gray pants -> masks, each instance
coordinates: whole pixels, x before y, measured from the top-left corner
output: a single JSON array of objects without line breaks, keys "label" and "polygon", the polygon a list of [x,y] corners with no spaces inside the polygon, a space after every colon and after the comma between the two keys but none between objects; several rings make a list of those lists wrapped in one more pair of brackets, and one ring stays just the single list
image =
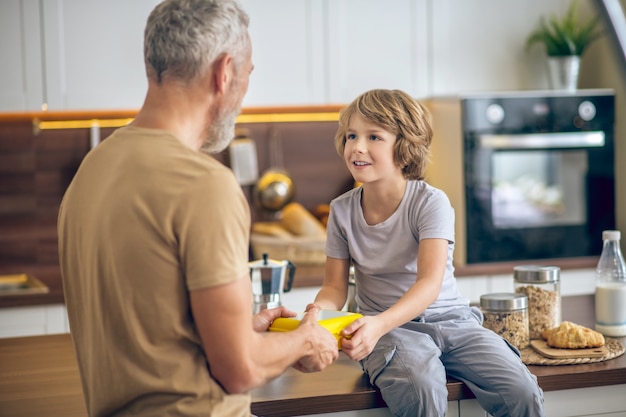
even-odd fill
[{"label": "gray pants", "polygon": [[544,416],[543,393],[536,380],[520,359],[519,352],[498,335],[482,327],[482,314],[474,307],[467,307],[412,321],[390,332],[381,338],[373,351],[361,364],[372,384],[378,387],[391,412],[396,416],[445,416],[447,408],[446,374],[464,382],[474,394],[482,407],[493,416],[514,416],[525,417]]}]

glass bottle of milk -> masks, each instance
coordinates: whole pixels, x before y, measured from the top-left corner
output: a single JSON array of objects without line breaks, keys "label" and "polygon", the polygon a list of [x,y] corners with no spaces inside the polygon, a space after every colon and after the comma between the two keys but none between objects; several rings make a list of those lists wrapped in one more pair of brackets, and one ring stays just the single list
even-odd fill
[{"label": "glass bottle of milk", "polygon": [[596,271],[595,303],[596,315],[595,329],[606,336],[626,337],[626,264],[622,255],[620,247],[621,231],[609,230],[602,233],[603,247]]}]

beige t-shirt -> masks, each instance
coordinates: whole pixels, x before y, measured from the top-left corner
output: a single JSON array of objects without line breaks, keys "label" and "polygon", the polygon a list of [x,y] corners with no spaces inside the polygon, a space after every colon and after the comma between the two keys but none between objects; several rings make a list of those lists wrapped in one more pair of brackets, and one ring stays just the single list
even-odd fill
[{"label": "beige t-shirt", "polygon": [[250,416],[250,395],[227,395],[210,376],[206,359],[190,310],[188,290],[210,287],[239,279],[247,273],[250,212],[244,195],[232,172],[215,159],[188,149],[167,132],[128,126],[118,130],[87,155],[67,190],[61,205],[58,224],[60,261],[71,330],[90,416]]}]

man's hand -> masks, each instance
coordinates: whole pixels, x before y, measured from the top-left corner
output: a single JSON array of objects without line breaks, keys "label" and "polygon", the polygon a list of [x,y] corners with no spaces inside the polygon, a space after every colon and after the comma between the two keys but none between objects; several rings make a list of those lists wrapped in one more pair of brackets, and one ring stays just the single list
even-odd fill
[{"label": "man's hand", "polygon": [[302,332],[311,346],[310,353],[299,360],[293,367],[299,371],[307,373],[321,371],[337,359],[338,355],[338,341],[330,332],[317,323],[320,310],[316,305],[311,306],[307,306],[307,312],[301,321],[297,331]]},{"label": "man's hand", "polygon": [[297,314],[283,306],[279,307],[270,309],[265,309],[259,312],[257,315],[253,316],[253,321],[252,325],[254,330],[258,332],[262,332],[267,331],[272,322],[277,318],[282,317],[293,317]]}]

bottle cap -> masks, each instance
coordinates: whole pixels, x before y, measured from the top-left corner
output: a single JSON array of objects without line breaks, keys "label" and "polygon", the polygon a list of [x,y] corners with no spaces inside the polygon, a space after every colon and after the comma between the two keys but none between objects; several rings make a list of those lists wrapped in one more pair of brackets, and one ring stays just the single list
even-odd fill
[{"label": "bottle cap", "polygon": [[488,310],[505,311],[526,309],[528,305],[528,299],[525,294],[511,293],[492,293],[483,295],[480,298],[480,304],[482,309]]},{"label": "bottle cap", "polygon": [[617,230],[604,230],[602,234],[602,239],[605,240],[620,240],[621,238],[621,232]]},{"label": "bottle cap", "polygon": [[516,282],[535,283],[551,283],[558,282],[560,278],[560,267],[556,266],[526,265],[514,266],[514,278]]}]

